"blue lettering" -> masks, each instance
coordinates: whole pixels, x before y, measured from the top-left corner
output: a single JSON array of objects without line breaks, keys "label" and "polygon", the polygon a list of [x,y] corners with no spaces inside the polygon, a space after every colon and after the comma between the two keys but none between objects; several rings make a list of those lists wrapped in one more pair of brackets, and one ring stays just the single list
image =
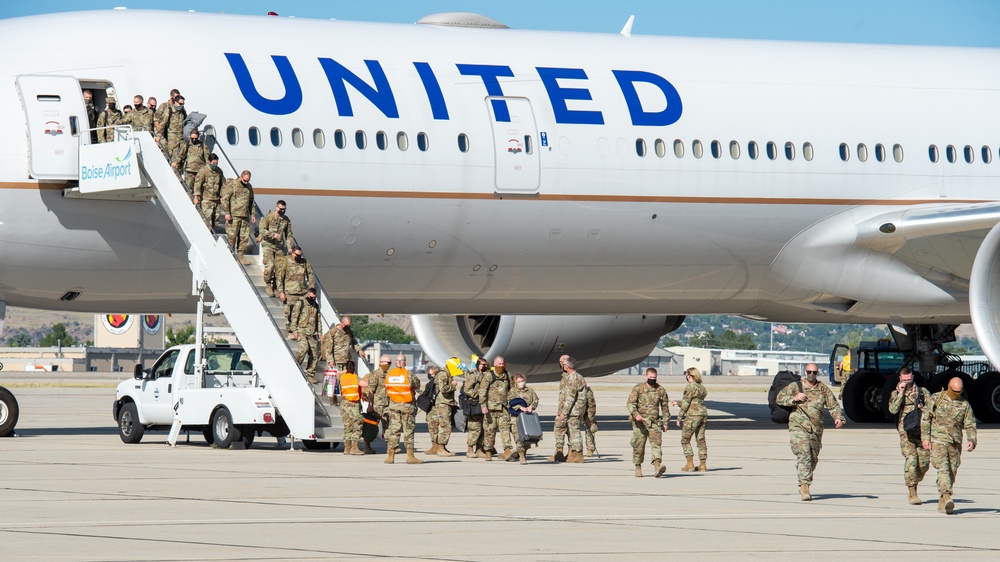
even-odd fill
[{"label": "blue lettering", "polygon": [[[632,71],[612,70],[619,84],[625,99],[633,125],[638,126],[664,126],[673,124],[680,119],[682,112],[682,101],[676,88],[668,81],[662,77],[652,73],[643,71]],[[643,109],[641,101],[635,88],[635,82],[643,82],[651,84],[659,88],[666,98],[666,106],[661,112],[648,112]]]},{"label": "blue lettering", "polygon": [[[457,64],[457,67],[461,75],[476,76],[481,76],[488,95],[493,96],[502,96],[504,95],[498,79],[499,76],[511,77],[515,76],[509,66]],[[506,104],[503,100],[491,100],[496,122],[511,122],[508,108]]]},{"label": "blue lettering", "polygon": [[449,115],[445,101],[439,84],[429,64],[425,62],[413,62],[414,65],[421,79],[431,107],[433,118],[437,120],[449,120]]},{"label": "blue lettering", "polygon": [[376,86],[373,87],[342,65],[332,59],[320,58],[319,61],[326,75],[332,90],[339,115],[343,117],[348,117],[354,115],[350,99],[345,84],[349,83],[361,94],[376,106],[387,118],[399,118],[398,111],[391,88],[379,62],[365,59],[365,63]]},{"label": "blue lettering", "polygon": [[283,98],[275,100],[265,98],[260,95],[251,77],[247,66],[240,54],[226,53],[225,55],[233,72],[241,92],[246,101],[258,111],[272,115],[287,115],[295,112],[301,107],[303,96],[301,87],[287,57],[271,55],[285,89],[285,94]]},{"label": "blue lettering", "polygon": [[603,114],[599,111],[570,110],[567,106],[567,100],[578,100],[591,101],[592,97],[588,89],[580,88],[565,88],[559,86],[558,79],[579,79],[584,80],[588,79],[584,69],[559,68],[538,67],[537,70],[549,96],[556,122],[568,124],[587,124],[604,125]]}]

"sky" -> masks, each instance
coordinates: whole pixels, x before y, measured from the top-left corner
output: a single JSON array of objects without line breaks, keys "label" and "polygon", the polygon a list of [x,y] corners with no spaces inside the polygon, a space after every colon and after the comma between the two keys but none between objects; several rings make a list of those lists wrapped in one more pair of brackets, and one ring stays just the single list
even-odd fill
[{"label": "sky", "polygon": [[481,0],[370,0],[365,2],[338,0],[178,0],[171,2],[160,0],[2,0],[0,18],[67,11],[114,8],[187,10],[262,15],[272,10],[286,17],[411,23],[430,13],[454,11],[478,12],[514,28],[619,33],[630,15],[636,16],[632,34],[867,43],[1000,47],[1000,0],[689,0],[601,1],[511,0],[486,2]]}]

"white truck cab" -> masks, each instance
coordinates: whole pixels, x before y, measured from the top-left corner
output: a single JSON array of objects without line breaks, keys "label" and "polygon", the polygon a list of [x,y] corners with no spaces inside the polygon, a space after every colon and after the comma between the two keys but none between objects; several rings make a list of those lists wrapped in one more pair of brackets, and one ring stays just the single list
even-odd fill
[{"label": "white truck cab", "polygon": [[241,346],[220,344],[199,345],[187,344],[168,348],[148,370],[136,364],[133,379],[118,384],[113,410],[122,442],[138,444],[146,430],[171,430],[168,440],[173,445],[181,428],[200,430],[208,442],[224,449],[241,441],[249,449],[258,431],[266,431],[277,438],[288,435],[288,427],[279,417],[267,389],[262,386],[249,358]]}]

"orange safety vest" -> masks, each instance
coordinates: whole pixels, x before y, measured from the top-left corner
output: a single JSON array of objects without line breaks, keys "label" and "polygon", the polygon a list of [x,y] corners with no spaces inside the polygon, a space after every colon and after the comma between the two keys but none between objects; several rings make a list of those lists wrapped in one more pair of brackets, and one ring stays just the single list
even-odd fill
[{"label": "orange safety vest", "polygon": [[356,402],[360,401],[360,395],[358,375],[354,373],[344,373],[341,377],[340,384],[342,397],[347,400],[352,402]]},{"label": "orange safety vest", "polygon": [[405,369],[397,367],[389,371],[385,380],[385,386],[388,396],[393,402],[402,403],[408,403],[412,402],[413,398],[410,382],[410,373]]}]

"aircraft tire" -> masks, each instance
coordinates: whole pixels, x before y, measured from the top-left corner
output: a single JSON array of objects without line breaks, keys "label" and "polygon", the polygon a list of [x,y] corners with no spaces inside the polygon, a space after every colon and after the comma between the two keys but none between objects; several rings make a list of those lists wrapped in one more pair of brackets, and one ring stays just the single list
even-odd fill
[{"label": "aircraft tire", "polygon": [[1000,423],[1000,372],[990,371],[979,376],[975,381],[972,394],[973,398],[972,404],[975,415],[982,423]]},{"label": "aircraft tire", "polygon": [[872,371],[858,371],[851,376],[844,388],[843,399],[845,413],[849,419],[856,423],[879,423],[887,420],[882,408],[882,394],[885,383],[884,378],[879,373]]},{"label": "aircraft tire", "polygon": [[5,388],[0,387],[0,437],[7,437],[12,435],[19,416],[19,406],[13,394]]},{"label": "aircraft tire", "polygon": [[234,425],[230,412],[224,407],[219,407],[212,416],[211,427],[215,445],[219,448],[224,449],[228,449],[234,442],[242,439],[242,435],[239,428]]},{"label": "aircraft tire", "polygon": [[140,422],[136,406],[134,402],[126,402],[122,407],[119,414],[118,425],[119,435],[123,443],[130,444],[135,444],[140,442],[144,434],[144,427]]}]

